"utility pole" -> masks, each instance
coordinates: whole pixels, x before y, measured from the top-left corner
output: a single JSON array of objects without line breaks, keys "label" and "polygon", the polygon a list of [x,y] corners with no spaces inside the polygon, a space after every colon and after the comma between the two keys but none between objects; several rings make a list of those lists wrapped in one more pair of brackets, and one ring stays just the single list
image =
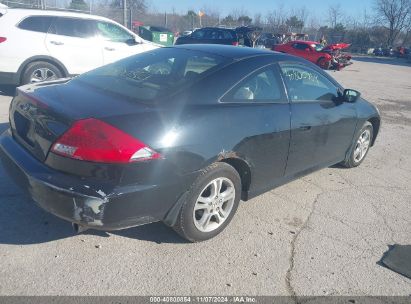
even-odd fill
[{"label": "utility pole", "polygon": [[127,0],[123,0],[123,23],[126,28],[127,26]]}]

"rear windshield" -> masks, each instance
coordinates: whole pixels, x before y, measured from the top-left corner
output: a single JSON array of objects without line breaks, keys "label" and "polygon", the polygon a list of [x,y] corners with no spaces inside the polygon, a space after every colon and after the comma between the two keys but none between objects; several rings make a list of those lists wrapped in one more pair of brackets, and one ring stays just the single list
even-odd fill
[{"label": "rear windshield", "polygon": [[191,85],[201,78],[216,71],[230,59],[216,55],[198,51],[173,48],[161,48],[152,51],[133,56],[105,66],[84,74],[83,74],[72,81],[78,81],[109,92],[122,95],[130,98],[145,101],[149,101],[172,95],[178,91]]}]

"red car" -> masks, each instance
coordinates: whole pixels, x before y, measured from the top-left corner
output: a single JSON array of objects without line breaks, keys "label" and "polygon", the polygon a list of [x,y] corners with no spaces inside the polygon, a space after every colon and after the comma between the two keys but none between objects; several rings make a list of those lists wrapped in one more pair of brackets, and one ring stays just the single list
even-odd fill
[{"label": "red car", "polygon": [[332,68],[338,70],[348,65],[352,64],[351,60],[351,56],[347,54],[341,53],[341,50],[348,48],[351,44],[342,43],[336,44],[332,44],[325,47],[321,44],[317,42],[311,41],[307,41],[298,40],[294,41],[291,41],[287,43],[273,46],[272,50],[280,52],[287,53],[303,58],[312,62],[324,69],[328,69]]}]

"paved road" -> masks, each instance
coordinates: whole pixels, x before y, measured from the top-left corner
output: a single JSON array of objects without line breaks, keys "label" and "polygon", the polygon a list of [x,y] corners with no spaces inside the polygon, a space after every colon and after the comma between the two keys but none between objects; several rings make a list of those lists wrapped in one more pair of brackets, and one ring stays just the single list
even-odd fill
[{"label": "paved road", "polygon": [[[329,168],[283,186],[241,205],[235,218],[224,234],[213,240],[198,244],[187,244],[164,225],[158,223],[113,233],[88,232],[81,235],[73,235],[70,224],[40,210],[16,188],[0,166],[0,295],[7,295],[189,295],[228,295],[232,294],[265,295],[411,295],[411,281],[378,265],[377,262],[390,244],[411,244],[411,238],[411,160],[410,156],[411,146],[411,68],[394,61],[375,62],[368,58],[360,58],[345,71],[331,73],[347,87],[361,90],[364,96],[379,105],[383,116],[383,128],[377,143],[361,167],[354,169]],[[0,95],[0,131],[7,127],[7,113],[10,97]]]}]

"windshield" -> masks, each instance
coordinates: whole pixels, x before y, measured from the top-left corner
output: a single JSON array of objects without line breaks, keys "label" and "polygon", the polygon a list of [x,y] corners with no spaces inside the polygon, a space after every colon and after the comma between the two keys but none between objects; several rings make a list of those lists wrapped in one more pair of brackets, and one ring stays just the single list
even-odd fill
[{"label": "windshield", "polygon": [[317,51],[322,51],[324,47],[322,44],[316,43],[318,44],[311,44],[311,47],[315,49]]},{"label": "windshield", "polygon": [[197,51],[173,48],[161,48],[152,51],[133,56],[117,62],[102,67],[81,75],[73,80],[88,84],[108,92],[122,95],[134,99],[145,101],[149,101],[172,95],[184,87],[188,87],[201,78],[217,70],[230,59],[212,54]]}]

